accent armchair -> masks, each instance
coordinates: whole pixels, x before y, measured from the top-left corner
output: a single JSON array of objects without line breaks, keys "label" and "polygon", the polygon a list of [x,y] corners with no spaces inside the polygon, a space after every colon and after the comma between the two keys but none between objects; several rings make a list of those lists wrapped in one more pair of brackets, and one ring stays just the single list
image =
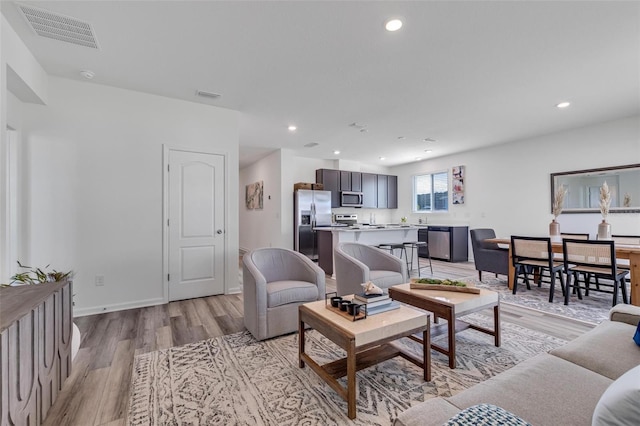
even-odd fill
[{"label": "accent armchair", "polygon": [[305,256],[297,252],[281,248],[261,248],[246,253],[243,257],[243,278],[244,322],[245,326],[257,340],[261,340],[293,332],[298,330],[298,306],[304,303],[325,299],[325,272]]},{"label": "accent armchair", "polygon": [[371,246],[355,243],[339,243],[335,249],[334,257],[337,291],[339,296],[363,292],[360,284],[370,281],[384,289],[391,286],[408,282],[407,267],[404,260]]},{"label": "accent armchair", "polygon": [[475,266],[478,273],[479,280],[482,281],[482,271],[491,272],[495,274],[508,275],[509,261],[508,249],[499,248],[498,244],[484,242],[485,239],[496,237],[495,230],[487,228],[485,229],[474,229],[470,230],[471,241],[474,257]]}]

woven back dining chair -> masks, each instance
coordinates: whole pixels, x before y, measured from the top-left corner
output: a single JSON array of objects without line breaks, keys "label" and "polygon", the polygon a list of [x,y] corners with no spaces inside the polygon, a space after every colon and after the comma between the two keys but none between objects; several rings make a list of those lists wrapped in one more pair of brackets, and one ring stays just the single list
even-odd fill
[{"label": "woven back dining chair", "polygon": [[541,238],[537,237],[511,236],[512,260],[515,269],[513,289],[513,294],[516,294],[520,275],[523,276],[527,289],[531,289],[529,281],[529,274],[534,271],[538,287],[542,282],[541,277],[543,271],[548,271],[550,278],[549,303],[553,302],[555,289],[556,275],[560,281],[562,292],[565,293],[565,281],[562,273],[564,269],[564,264],[554,260],[550,238],[546,237]]},{"label": "woven back dining chair", "polygon": [[[620,289],[622,294],[623,302],[628,303],[626,284],[626,277],[629,271],[617,268],[614,241],[610,240],[589,240],[563,239],[564,264],[567,275],[567,285],[564,304],[568,305],[570,297],[572,284],[575,289],[579,299],[582,299],[582,287],[577,279],[579,274],[583,274],[585,278],[585,289],[589,289],[589,281],[592,276],[599,280],[599,285],[597,289],[590,289],[613,294],[612,306],[618,304],[618,294]],[[613,281],[612,285],[603,283],[600,279],[607,279]],[[613,288],[609,292],[606,287]]]}]

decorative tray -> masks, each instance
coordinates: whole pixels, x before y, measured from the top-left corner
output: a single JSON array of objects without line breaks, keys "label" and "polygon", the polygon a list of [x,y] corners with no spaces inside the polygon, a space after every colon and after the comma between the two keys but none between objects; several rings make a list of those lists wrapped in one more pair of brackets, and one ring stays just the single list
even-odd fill
[{"label": "decorative tray", "polygon": [[[410,289],[433,290],[455,292],[475,294],[480,294],[480,288],[472,287],[467,284],[467,286],[458,286],[454,284],[450,284],[430,283],[418,282],[422,280],[420,279],[411,278],[410,283]],[[447,282],[447,280],[431,280],[434,281]]]},{"label": "decorative tray", "polygon": [[[341,310],[339,306],[336,307],[332,306],[332,297],[338,297],[336,292],[325,293],[325,307],[335,313],[351,321],[355,321],[365,319],[367,316],[367,312],[366,305],[358,303],[353,303],[359,305],[359,312],[351,314],[349,312]],[[349,300],[347,299],[343,299],[344,301]]]}]

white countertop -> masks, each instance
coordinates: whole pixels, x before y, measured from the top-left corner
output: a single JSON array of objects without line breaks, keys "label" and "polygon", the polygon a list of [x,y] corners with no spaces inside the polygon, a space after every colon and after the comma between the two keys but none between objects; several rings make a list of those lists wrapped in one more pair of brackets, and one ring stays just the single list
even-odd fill
[{"label": "white countertop", "polygon": [[391,231],[400,231],[415,230],[419,228],[415,226],[375,226],[367,226],[359,228],[341,227],[327,227],[313,228],[317,231],[348,232],[368,232]]}]

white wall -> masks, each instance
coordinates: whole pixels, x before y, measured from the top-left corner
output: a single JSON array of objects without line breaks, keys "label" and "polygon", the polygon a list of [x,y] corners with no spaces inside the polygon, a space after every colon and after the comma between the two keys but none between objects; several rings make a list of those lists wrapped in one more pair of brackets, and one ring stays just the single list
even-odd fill
[{"label": "white wall", "polygon": [[[47,97],[47,78],[46,73],[3,16],[0,16],[0,166],[0,231],[0,282],[6,283],[14,271],[16,257],[22,258],[22,241],[18,240],[17,249],[10,244],[8,189],[6,169],[8,158],[8,145],[6,128],[13,128],[19,140],[22,121],[22,102],[11,90],[22,96],[29,101],[44,103]],[[26,226],[20,219],[24,214],[22,201],[17,207],[18,211],[17,227]],[[18,143],[18,158],[22,157],[22,144]],[[18,185],[18,192],[22,194],[24,189],[19,180]]]},{"label": "white wall", "polygon": [[[429,223],[468,223],[470,228],[485,227],[494,228],[498,236],[521,235],[548,235],[548,225],[552,218],[550,211],[550,173],[640,163],[640,116],[628,118],[526,140],[481,149],[392,168],[391,172],[399,176],[399,211],[411,212],[412,184],[412,175],[450,169],[454,166],[465,165],[465,205],[450,205],[449,213],[428,215]],[[589,232],[594,238],[601,218],[598,214],[563,214],[558,218],[563,232]],[[612,225],[613,233],[640,235],[640,214],[611,214],[608,220]],[[428,216],[424,214],[410,214],[411,222]]]},{"label": "white wall", "polygon": [[[27,148],[27,166],[30,171],[28,232],[29,262],[36,265],[52,264],[56,269],[74,269],[75,314],[82,314],[162,303],[166,298],[162,261],[163,227],[163,145],[227,154],[227,207],[226,248],[229,256],[225,272],[226,292],[237,291],[238,215],[238,115],[234,111],[89,83],[57,78],[50,78],[48,106],[24,105],[23,141]],[[105,275],[105,285],[101,288],[94,285],[95,275]]]},{"label": "white wall", "polygon": [[[239,222],[240,226],[239,233],[240,249],[247,251],[255,248],[266,247],[282,247],[282,236],[280,224],[281,203],[281,152],[277,151],[241,170],[239,177]],[[263,181],[263,209],[255,209],[251,210],[246,207],[245,200],[246,185],[259,181]]]}]

